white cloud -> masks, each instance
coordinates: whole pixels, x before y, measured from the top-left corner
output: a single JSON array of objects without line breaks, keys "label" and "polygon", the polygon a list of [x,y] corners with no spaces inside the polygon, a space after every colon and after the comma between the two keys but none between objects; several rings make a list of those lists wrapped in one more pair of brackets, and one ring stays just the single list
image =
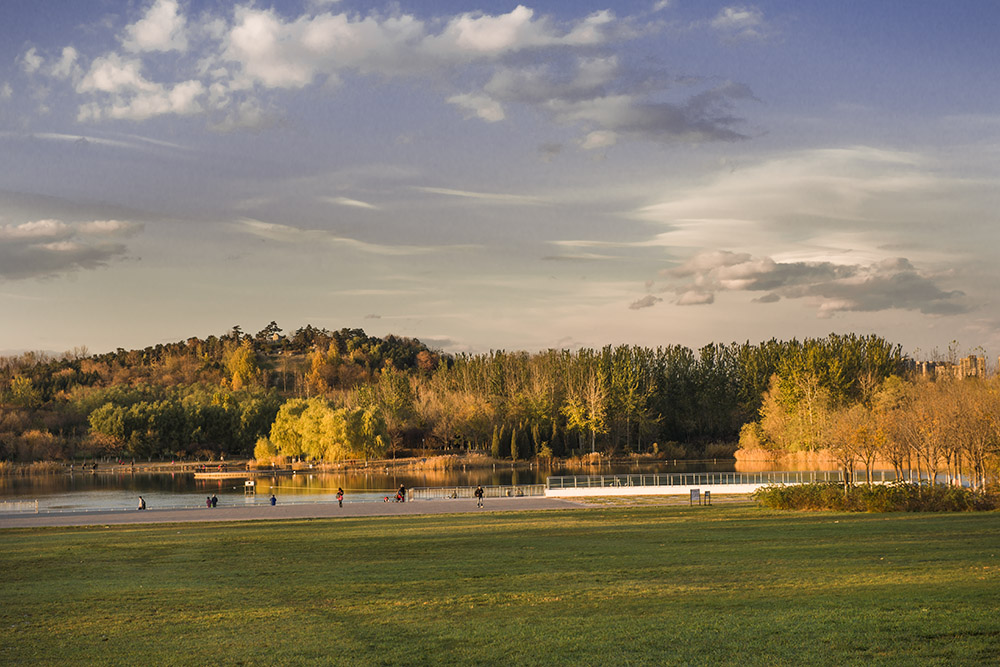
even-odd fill
[{"label": "white cloud", "polygon": [[432,52],[446,54],[462,53],[494,56],[534,48],[560,45],[565,46],[589,46],[604,43],[608,37],[606,31],[614,22],[614,15],[606,11],[594,13],[561,34],[546,17],[536,18],[533,10],[519,4],[508,14],[494,15],[465,13],[451,19],[440,34],[427,39],[427,48]]},{"label": "white cloud", "polygon": [[80,72],[80,68],[77,63],[78,53],[76,49],[72,46],[68,46],[63,48],[60,60],[53,65],[50,71],[51,75],[57,78],[64,79],[76,78]]},{"label": "white cloud", "polygon": [[223,61],[235,64],[238,71],[232,87],[242,88],[257,84],[273,88],[301,88],[321,77],[327,81],[336,81],[341,71],[355,69],[364,72],[391,74],[410,70],[426,59],[419,57],[416,47],[425,35],[425,24],[412,16],[402,15],[381,20],[373,16],[361,18],[326,13],[316,16],[303,16],[288,22],[273,11],[239,7],[236,12],[236,21],[226,38],[221,56]]},{"label": "white cloud", "polygon": [[90,235],[113,235],[130,236],[142,231],[143,225],[127,221],[113,220],[100,220],[77,224],[76,227],[81,234]]},{"label": "white cloud", "polygon": [[599,149],[609,147],[615,144],[617,140],[617,133],[605,130],[597,130],[587,134],[584,138],[580,140],[580,147],[587,150]]},{"label": "white cloud", "polygon": [[196,80],[183,81],[170,87],[147,80],[142,73],[142,64],[140,60],[125,59],[115,53],[95,60],[77,86],[78,92],[98,95],[98,101],[82,105],[78,114],[78,119],[84,121],[108,118],[134,120],[138,121],[165,114],[190,115],[203,110],[200,100],[206,93],[203,83]]},{"label": "white cloud", "polygon": [[478,117],[488,122],[496,122],[504,120],[505,114],[501,104],[487,96],[483,95],[467,94],[460,94],[448,98],[447,102],[459,106],[468,111],[473,115]]},{"label": "white cloud", "polygon": [[532,21],[534,11],[520,4],[508,14],[495,16],[485,15],[463,14],[451,20],[439,38],[440,42],[452,45],[463,51],[486,53],[496,53],[508,50],[541,45],[548,42],[544,22]]},{"label": "white cloud", "polygon": [[151,92],[159,90],[160,86],[145,79],[141,74],[142,64],[139,60],[123,58],[117,54],[113,53],[106,56],[97,58],[93,61],[89,70],[76,87],[77,92],[84,93],[99,92],[113,94],[138,91]]},{"label": "white cloud", "polygon": [[730,6],[722,9],[710,22],[711,27],[726,35],[730,39],[750,40],[757,39],[762,39],[768,36],[770,29],[764,18],[763,12],[759,8],[752,6]]},{"label": "white cloud", "polygon": [[0,226],[0,241],[15,240],[35,240],[61,238],[72,235],[72,229],[62,221],[47,219],[28,222],[17,225],[8,225]]},{"label": "white cloud", "polygon": [[186,51],[188,44],[185,31],[186,21],[176,0],[157,0],[149,8],[143,18],[125,28],[125,36],[122,41],[126,50],[134,52],[154,51],[152,52]]},{"label": "white cloud", "polygon": [[[139,121],[162,115],[208,114],[210,126],[219,129],[259,128],[275,123],[276,98],[269,91],[336,85],[350,75],[432,80],[439,86],[445,101],[486,122],[497,123],[509,118],[509,105],[525,105],[558,124],[573,127],[583,134],[578,143],[588,149],[606,147],[625,139],[675,141],[735,140],[746,138],[734,128],[742,121],[732,114],[734,104],[753,97],[746,88],[731,83],[704,90],[704,85],[689,87],[686,101],[679,87],[640,71],[635,64],[623,65],[617,51],[639,33],[632,18],[620,19],[608,10],[560,22],[521,4],[506,13],[466,12],[439,19],[422,19],[398,10],[389,14],[334,13],[325,9],[331,3],[315,4],[303,14],[287,17],[274,8],[239,4],[229,16],[202,15],[197,32],[191,32],[178,0],[155,0],[140,18],[123,29],[120,52],[106,52],[88,59],[66,46],[59,61],[45,69],[45,59],[32,47],[20,59],[25,72],[73,81],[76,93],[82,97],[77,120],[125,119]],[[194,57],[181,58],[192,44],[199,48]],[[171,54],[173,67],[165,67],[165,54]],[[663,101],[669,87],[673,101]]]},{"label": "white cloud", "polygon": [[675,302],[678,305],[686,306],[687,305],[709,305],[714,303],[714,294],[710,292],[706,292],[696,289],[693,289],[680,292],[678,297]]},{"label": "white cloud", "polygon": [[22,70],[28,74],[32,74],[39,71],[42,67],[44,60],[38,53],[36,47],[31,47],[21,58]]}]

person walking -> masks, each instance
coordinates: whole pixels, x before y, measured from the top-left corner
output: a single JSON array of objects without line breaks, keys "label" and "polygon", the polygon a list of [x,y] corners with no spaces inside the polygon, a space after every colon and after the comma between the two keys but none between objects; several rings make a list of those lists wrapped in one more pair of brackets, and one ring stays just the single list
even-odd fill
[{"label": "person walking", "polygon": [[210,500],[211,504],[211,507],[214,508],[216,507],[218,503],[218,499],[216,495],[214,494],[213,494]]},{"label": "person walking", "polygon": [[272,494],[269,500],[271,506],[275,506],[276,504],[276,498],[274,494]]},{"label": "person walking", "polygon": [[145,510],[146,508],[146,503],[142,496],[139,496],[139,501],[138,510]]},{"label": "person walking", "polygon": [[402,483],[397,493],[397,498],[399,502],[406,502],[406,488]]},{"label": "person walking", "polygon": [[484,491],[483,486],[479,485],[474,492],[477,499],[477,507],[484,508],[484,501],[483,503],[484,495]]},{"label": "person walking", "polygon": [[338,487],[338,491],[337,492],[336,497],[338,501],[339,507],[343,507],[343,504],[344,492],[342,488]]},{"label": "person walking", "polygon": [[211,508],[212,506],[212,502],[211,497],[206,497],[206,506],[207,508]]}]

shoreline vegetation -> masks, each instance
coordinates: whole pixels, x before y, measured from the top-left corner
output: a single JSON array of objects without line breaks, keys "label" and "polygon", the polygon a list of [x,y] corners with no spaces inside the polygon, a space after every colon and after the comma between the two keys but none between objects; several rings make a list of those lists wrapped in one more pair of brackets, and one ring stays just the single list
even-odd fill
[{"label": "shoreline vegetation", "polygon": [[253,459],[222,461],[152,461],[100,460],[76,461],[72,463],[61,461],[39,461],[28,463],[15,463],[0,460],[0,475],[62,474],[96,472],[138,472],[155,473],[196,472],[202,470],[250,471],[277,470],[313,471],[318,472],[359,471],[374,469],[389,469],[399,471],[444,471],[493,468],[516,469],[576,469],[583,471],[595,470],[614,465],[644,465],[717,463],[732,460],[736,445],[718,444],[708,451],[718,456],[708,459],[668,458],[664,456],[642,455],[613,458],[597,454],[560,458],[554,457],[515,461],[500,459],[478,453],[443,454],[363,461],[319,462],[274,460],[262,462]]}]

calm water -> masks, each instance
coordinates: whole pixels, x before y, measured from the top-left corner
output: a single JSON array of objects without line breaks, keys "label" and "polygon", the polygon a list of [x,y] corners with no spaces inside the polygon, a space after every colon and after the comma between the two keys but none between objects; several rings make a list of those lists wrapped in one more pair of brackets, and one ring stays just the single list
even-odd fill
[{"label": "calm water", "polygon": [[540,484],[552,475],[696,472],[710,471],[727,472],[734,470],[733,461],[721,461],[717,463],[681,462],[674,464],[617,465],[581,468],[546,467],[529,469],[498,465],[494,468],[475,468],[447,471],[350,471],[327,473],[300,472],[294,475],[256,476],[257,495],[247,497],[244,492],[244,478],[216,479],[195,479],[193,473],[89,472],[25,476],[0,476],[0,501],[38,501],[39,510],[58,511],[105,508],[135,509],[140,495],[146,500],[148,508],[183,507],[205,507],[205,498],[214,494],[223,505],[265,503],[272,492],[281,503],[300,502],[334,502],[337,487],[345,489],[345,502],[381,502],[385,496],[392,496],[401,484],[407,487],[477,486]]}]

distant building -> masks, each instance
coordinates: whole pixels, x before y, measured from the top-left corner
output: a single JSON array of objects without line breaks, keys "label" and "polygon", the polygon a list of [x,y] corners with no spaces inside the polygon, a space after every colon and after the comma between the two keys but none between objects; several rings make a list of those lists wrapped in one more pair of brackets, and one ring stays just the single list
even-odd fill
[{"label": "distant building", "polygon": [[981,356],[970,355],[959,360],[958,363],[929,361],[916,362],[915,369],[922,377],[933,379],[952,377],[956,379],[962,379],[974,377],[986,377],[986,358]]},{"label": "distant building", "polygon": [[958,361],[956,377],[962,379],[970,377],[986,377],[986,370],[985,357],[981,357],[973,355],[970,355]]}]

